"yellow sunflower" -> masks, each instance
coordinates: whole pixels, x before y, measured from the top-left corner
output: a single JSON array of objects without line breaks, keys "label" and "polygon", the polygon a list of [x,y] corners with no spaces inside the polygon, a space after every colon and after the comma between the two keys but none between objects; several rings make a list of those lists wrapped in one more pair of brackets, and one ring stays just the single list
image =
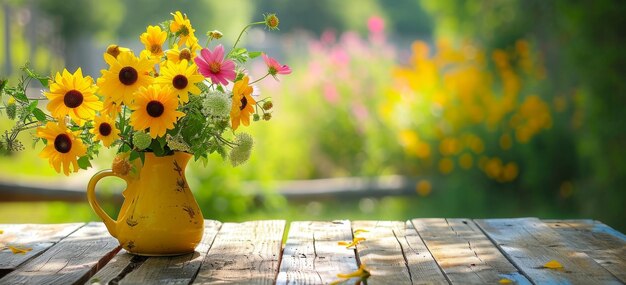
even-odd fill
[{"label": "yellow sunflower", "polygon": [[113,98],[107,97],[104,100],[103,104],[103,108],[100,113],[108,115],[110,117],[115,118],[121,111],[121,103],[116,102],[111,99]]},{"label": "yellow sunflower", "polygon": [[138,58],[129,52],[122,52],[116,58],[107,53],[104,54],[104,59],[109,65],[109,70],[102,70],[102,76],[98,79],[97,84],[100,88],[100,92],[105,96],[105,100],[109,99],[119,105],[122,102],[127,105],[131,105],[133,98],[133,93],[143,86],[149,85],[153,79],[149,74],[153,70],[154,62],[146,58]]},{"label": "yellow sunflower", "polygon": [[178,100],[175,91],[167,86],[162,87],[159,85],[151,85],[147,88],[141,88],[136,94],[135,102],[130,107],[133,111],[130,118],[130,123],[136,131],[143,131],[149,128],[150,137],[155,138],[159,136],[164,136],[168,129],[173,129],[177,119],[185,115],[183,112],[177,111],[178,105]]},{"label": "yellow sunflower", "polygon": [[197,53],[201,48],[197,41],[197,38],[193,38],[188,41],[190,47],[186,47],[181,49],[180,50],[178,45],[174,44],[173,48],[166,51],[165,53],[168,61],[172,61],[178,63],[184,59],[191,61],[196,57]]},{"label": "yellow sunflower", "polygon": [[178,45],[181,46],[184,44],[191,46],[191,42],[188,40],[196,38],[194,34],[195,30],[191,25],[190,20],[188,19],[186,13],[184,16],[180,11],[176,11],[173,15],[175,20],[171,22],[170,27],[170,31],[179,37]]},{"label": "yellow sunflower", "polygon": [[108,116],[104,115],[104,116],[95,117],[94,122],[94,128],[90,130],[90,133],[95,134],[94,141],[101,141],[105,147],[109,147],[115,140],[119,138],[119,131],[115,125],[115,120]]},{"label": "yellow sunflower", "polygon": [[250,117],[254,110],[254,106],[257,102],[252,98],[251,94],[253,90],[251,86],[248,85],[249,81],[249,76],[245,76],[240,80],[235,83],[233,88],[232,107],[230,112],[232,127],[232,129],[235,130],[239,127],[240,122],[247,127],[250,123]]},{"label": "yellow sunflower", "polygon": [[197,67],[193,62],[190,66],[187,60],[183,60],[178,64],[168,60],[166,66],[162,69],[159,77],[155,79],[155,83],[171,87],[179,97],[180,102],[185,103],[189,101],[188,97],[188,93],[195,95],[199,95],[201,91],[195,84],[203,81],[204,77],[197,72]]},{"label": "yellow sunflower", "polygon": [[162,47],[167,37],[167,33],[161,30],[160,26],[148,26],[147,31],[140,36],[140,40],[145,46],[145,50],[149,51],[150,54],[155,57],[160,57],[164,55]]},{"label": "yellow sunflower", "polygon": [[85,146],[78,136],[81,131],[72,132],[65,127],[64,123],[58,123],[48,122],[45,127],[39,127],[37,130],[37,136],[47,140],[47,144],[40,154],[40,157],[49,159],[49,163],[57,172],[61,173],[61,166],[63,166],[63,171],[65,175],[69,175],[70,171],[70,164],[74,166],[72,172],[77,172],[79,168],[77,162],[77,158],[85,155],[87,150]]},{"label": "yellow sunflower", "polygon": [[103,106],[98,97],[94,94],[97,88],[93,83],[93,79],[89,76],[83,77],[81,68],[78,68],[74,74],[70,74],[65,68],[62,74],[57,72],[54,81],[50,86],[50,92],[44,92],[44,95],[50,100],[46,107],[53,117],[63,121],[67,114],[78,124],[82,126],[86,120],[92,120],[95,115],[95,112],[101,110]]}]

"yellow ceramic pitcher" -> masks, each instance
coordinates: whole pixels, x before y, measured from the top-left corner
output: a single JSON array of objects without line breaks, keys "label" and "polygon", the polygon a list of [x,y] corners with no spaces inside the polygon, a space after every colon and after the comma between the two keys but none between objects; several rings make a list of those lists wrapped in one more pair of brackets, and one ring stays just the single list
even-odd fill
[{"label": "yellow ceramic pitcher", "polygon": [[[111,235],[117,239],[124,249],[133,254],[151,256],[177,255],[193,252],[203,236],[204,222],[201,211],[193,195],[188,186],[185,176],[185,168],[192,155],[182,152],[176,152],[172,155],[158,157],[147,151],[143,166],[139,166],[139,170],[125,175],[116,174],[111,170],[104,170],[99,172],[92,177],[88,185],[87,194],[90,205],[96,213],[103,221]],[[126,180],[127,188],[123,193],[124,201],[118,216],[117,220],[113,220],[98,204],[95,195],[95,187],[98,181],[106,176],[116,176]]]}]

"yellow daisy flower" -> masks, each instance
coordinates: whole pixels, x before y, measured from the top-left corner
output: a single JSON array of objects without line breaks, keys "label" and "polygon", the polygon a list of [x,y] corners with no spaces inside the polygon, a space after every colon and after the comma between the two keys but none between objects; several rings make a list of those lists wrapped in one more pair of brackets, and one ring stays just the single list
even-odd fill
[{"label": "yellow daisy flower", "polygon": [[187,42],[190,42],[189,47],[187,47],[180,49],[177,44],[174,44],[173,48],[166,51],[165,53],[168,61],[172,61],[178,63],[183,59],[191,61],[196,57],[197,53],[201,48],[197,41],[199,41],[195,37]]},{"label": "yellow daisy flower", "polygon": [[201,94],[201,90],[195,84],[203,81],[204,77],[197,72],[198,67],[194,64],[189,65],[187,60],[183,60],[179,63],[175,63],[171,61],[167,62],[165,67],[161,69],[161,73],[159,77],[155,79],[155,83],[171,87],[179,97],[180,102],[185,103],[189,101],[188,97],[188,93],[195,95]]},{"label": "yellow daisy flower", "polygon": [[101,141],[105,147],[110,147],[115,140],[119,138],[120,131],[116,128],[115,124],[115,120],[108,116],[104,115],[104,116],[95,117],[94,122],[94,128],[90,130],[90,133],[95,134],[94,141]]},{"label": "yellow daisy flower", "polygon": [[231,116],[232,129],[235,130],[239,127],[240,122],[247,127],[250,123],[250,117],[254,110],[254,106],[257,102],[252,98],[251,94],[253,90],[251,86],[248,85],[249,81],[249,76],[245,76],[240,80],[235,83],[233,89],[232,106],[230,114]]},{"label": "yellow daisy flower", "polygon": [[181,46],[184,44],[190,46],[191,42],[188,40],[195,38],[194,34],[195,30],[191,25],[190,21],[187,16],[183,14],[179,11],[176,11],[173,15],[175,20],[171,22],[170,27],[170,31],[179,37],[178,45]]},{"label": "yellow daisy flower", "polygon": [[148,26],[147,31],[140,36],[140,40],[145,46],[145,50],[149,51],[150,54],[155,57],[160,57],[164,55],[162,47],[167,37],[167,33],[161,30],[160,26]]},{"label": "yellow daisy flower", "polygon": [[57,172],[61,173],[61,166],[63,166],[63,171],[65,175],[69,175],[70,171],[70,164],[73,165],[73,172],[77,172],[79,168],[77,162],[77,158],[85,155],[87,150],[84,144],[78,137],[81,131],[72,132],[66,128],[65,123],[58,123],[48,122],[45,127],[41,127],[37,128],[37,136],[47,140],[47,144],[40,154],[40,157],[49,159],[49,163]]},{"label": "yellow daisy flower", "polygon": [[103,103],[103,108],[101,112],[101,114],[105,114],[113,118],[117,117],[117,116],[121,111],[121,103],[116,102],[110,97],[106,97]]},{"label": "yellow daisy flower", "polygon": [[94,94],[97,88],[93,83],[93,79],[89,76],[83,77],[81,68],[78,68],[74,74],[70,74],[65,68],[62,74],[57,72],[54,81],[50,86],[50,92],[44,92],[44,95],[50,100],[46,107],[53,117],[63,121],[66,115],[70,116],[72,120],[81,125],[87,120],[92,120],[95,115],[95,112],[101,110],[103,106],[98,97]]},{"label": "yellow daisy flower", "polygon": [[183,112],[177,111],[178,105],[178,100],[175,91],[168,86],[162,87],[159,85],[151,85],[147,88],[143,87],[137,91],[134,103],[130,107],[133,112],[130,118],[130,123],[136,131],[143,131],[149,128],[150,137],[155,138],[159,136],[164,136],[168,129],[173,129],[177,119],[185,115]]},{"label": "yellow daisy flower", "polygon": [[122,52],[116,58],[107,53],[104,54],[104,59],[109,65],[109,70],[101,70],[102,76],[98,79],[97,84],[100,88],[100,92],[106,97],[105,100],[109,99],[118,104],[123,103],[127,105],[131,105],[133,98],[133,93],[141,87],[151,84],[153,79],[149,74],[153,69],[154,62],[146,58],[138,58],[129,52]]}]

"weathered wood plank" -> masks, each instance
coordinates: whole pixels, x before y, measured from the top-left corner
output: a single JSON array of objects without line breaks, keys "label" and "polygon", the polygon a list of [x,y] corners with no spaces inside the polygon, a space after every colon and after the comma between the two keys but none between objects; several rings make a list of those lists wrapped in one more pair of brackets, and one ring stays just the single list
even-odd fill
[{"label": "weathered wood plank", "polygon": [[[448,282],[430,253],[418,235],[416,230],[410,222],[390,221],[356,221],[352,223],[354,236],[365,238],[357,247],[357,254],[361,263],[369,269],[371,275],[367,280],[369,284],[448,284]],[[356,232],[364,229],[366,232]]]},{"label": "weathered wood plank", "polygon": [[129,254],[123,250],[118,253],[108,264],[89,280],[88,284],[107,284],[112,281],[118,284],[146,284],[150,283],[167,284],[188,284],[192,281],[199,269],[221,225],[220,221],[206,220],[204,221],[205,231],[201,242],[194,253],[184,255],[169,257],[142,257]]},{"label": "weathered wood plank", "polygon": [[99,268],[105,264],[118,252],[120,248],[117,240],[110,236],[103,223],[89,223],[62,240],[37,257],[21,265],[14,271],[8,274],[0,280],[0,284],[83,284]]},{"label": "weathered wood plank", "polygon": [[325,222],[291,222],[288,237],[283,252],[282,260],[276,284],[327,284],[338,279],[336,275],[340,273],[349,273],[355,271],[358,267],[354,250],[338,245],[339,241],[352,241],[352,233],[350,222],[346,220],[341,221]]},{"label": "weathered wood plank", "polygon": [[197,276],[193,284],[213,284],[218,283],[241,284],[273,284],[277,273],[280,260],[282,240],[286,221],[278,220],[260,221],[238,223],[224,223],[218,233],[201,266]]},{"label": "weathered wood plank", "polygon": [[[585,253],[572,247],[555,231],[537,218],[520,218],[516,219],[497,219],[475,220],[482,229],[523,273],[533,282],[539,284],[622,284],[612,274],[598,264]],[[564,267],[561,269],[548,269],[543,265],[553,260],[558,262]]]},{"label": "weathered wood plank", "polygon": [[621,281],[626,283],[626,236],[606,225],[598,221],[588,220],[543,220],[547,225],[561,235],[568,245],[578,251],[584,252],[596,261],[600,265],[610,272]]},{"label": "weathered wood plank", "polygon": [[[9,271],[14,269],[19,265],[28,260],[35,257],[68,235],[75,231],[85,223],[72,223],[70,224],[0,224],[0,228],[3,232],[0,236],[0,271]],[[31,248],[32,250],[24,254],[14,254],[8,248],[8,246],[17,246],[21,248]]]},{"label": "weathered wood plank", "polygon": [[451,283],[456,284],[497,284],[500,280],[507,279],[513,281],[517,284],[530,284],[527,278],[521,274],[470,219],[438,219],[416,219],[412,220],[413,225]]}]

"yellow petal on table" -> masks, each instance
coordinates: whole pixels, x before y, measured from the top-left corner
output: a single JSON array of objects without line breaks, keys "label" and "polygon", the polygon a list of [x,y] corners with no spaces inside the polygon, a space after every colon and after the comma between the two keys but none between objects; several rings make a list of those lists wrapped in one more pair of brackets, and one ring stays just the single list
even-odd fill
[{"label": "yellow petal on table", "polygon": [[369,232],[368,230],[362,229],[358,229],[354,231],[355,236],[356,235],[364,232]]},{"label": "yellow petal on table", "polygon": [[20,247],[12,246],[8,246],[8,247],[13,253],[14,254],[25,254],[30,251],[32,250],[32,248]]},{"label": "yellow petal on table", "polygon": [[505,278],[503,278],[499,280],[498,283],[501,284],[509,284],[513,283],[513,281],[509,279]]},{"label": "yellow petal on table", "polygon": [[543,265],[544,268],[555,269],[562,269],[563,267],[559,262],[555,260],[552,260]]}]

